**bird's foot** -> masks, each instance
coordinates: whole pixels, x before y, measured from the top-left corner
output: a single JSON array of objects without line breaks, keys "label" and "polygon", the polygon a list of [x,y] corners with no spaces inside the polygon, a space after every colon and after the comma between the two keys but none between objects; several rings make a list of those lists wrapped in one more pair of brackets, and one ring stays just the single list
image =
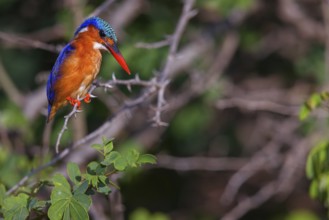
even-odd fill
[{"label": "bird's foot", "polygon": [[85,104],[86,103],[90,103],[91,102],[91,98],[93,98],[97,97],[89,93],[87,93],[84,99]]},{"label": "bird's foot", "polygon": [[71,97],[67,97],[66,100],[70,102],[69,103],[73,106],[77,105],[77,109],[81,109],[81,102],[77,99],[75,99]]}]

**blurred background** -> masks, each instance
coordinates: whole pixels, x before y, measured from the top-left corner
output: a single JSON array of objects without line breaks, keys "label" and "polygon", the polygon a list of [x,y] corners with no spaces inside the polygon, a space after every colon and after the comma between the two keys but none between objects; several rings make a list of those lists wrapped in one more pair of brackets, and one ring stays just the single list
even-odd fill
[{"label": "blurred background", "polygon": [[[189,22],[179,42],[178,51],[171,64],[164,96],[166,103],[161,111],[161,118],[168,126],[154,126],[155,107],[158,101],[156,95],[149,95],[140,103],[122,114],[122,106],[139,98],[144,94],[146,88],[139,86],[117,86],[107,90],[98,87],[94,92],[97,97],[89,105],[83,104],[83,111],[70,121],[68,130],[61,141],[61,149],[68,147],[110,122],[102,133],[81,146],[52,168],[33,177],[37,179],[49,177],[50,172],[60,171],[65,172],[66,161],[75,161],[83,167],[98,154],[88,146],[100,142],[100,136],[113,137],[116,148],[134,147],[157,156],[158,164],[128,171],[118,179],[121,189],[111,201],[101,196],[94,197],[90,215],[92,219],[121,219],[141,220],[146,219],[227,219],[313,220],[326,219],[326,211],[318,201],[310,199],[308,192],[309,182],[305,176],[305,162],[308,152],[317,141],[325,138],[328,131],[327,111],[321,108],[308,120],[301,122],[298,117],[300,107],[312,93],[326,90],[328,85],[329,63],[329,3],[323,0],[196,0],[193,7],[198,12]],[[120,49],[133,74],[128,77],[110,55],[104,53],[101,72],[97,80],[104,81],[111,79],[114,72],[117,79],[129,80],[137,75],[143,80],[151,80],[162,71],[167,60],[171,38],[182,12],[184,1],[156,0],[63,0],[53,1],[31,0],[0,0],[0,181],[9,188],[19,181],[26,172],[40,165],[54,157],[54,144],[70,107],[63,108],[57,115],[51,130],[45,128],[47,100],[45,88],[46,80],[60,50],[72,37],[77,26],[89,15],[98,15],[109,22],[116,30]]]}]

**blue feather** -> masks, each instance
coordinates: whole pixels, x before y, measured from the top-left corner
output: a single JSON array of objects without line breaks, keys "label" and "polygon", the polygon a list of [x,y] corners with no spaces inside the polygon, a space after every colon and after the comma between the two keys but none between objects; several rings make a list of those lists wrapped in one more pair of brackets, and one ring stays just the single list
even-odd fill
[{"label": "blue feather", "polygon": [[99,30],[103,30],[107,37],[108,37],[114,40],[115,44],[117,42],[117,38],[115,33],[111,25],[104,20],[98,17],[90,17],[84,21],[76,31],[74,35],[75,37],[81,30],[82,29],[88,27],[90,24]]},{"label": "blue feather", "polygon": [[60,73],[61,67],[66,58],[74,51],[74,47],[70,44],[67,44],[63,49],[59,55],[48,78],[47,84],[47,88],[48,108],[48,116],[51,110],[52,106],[52,105],[55,99],[55,95],[54,86],[57,80],[61,75]]}]

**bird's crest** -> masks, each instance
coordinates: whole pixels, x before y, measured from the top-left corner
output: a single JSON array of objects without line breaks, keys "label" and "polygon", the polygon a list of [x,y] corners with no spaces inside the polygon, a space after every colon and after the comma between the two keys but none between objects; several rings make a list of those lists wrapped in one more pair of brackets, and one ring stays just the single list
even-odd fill
[{"label": "bird's crest", "polygon": [[114,30],[109,23],[102,19],[98,17],[90,17],[83,22],[76,31],[74,35],[75,37],[82,29],[86,28],[91,25],[98,29],[98,30],[102,30],[106,36],[114,40],[115,44],[117,41],[116,35]]}]

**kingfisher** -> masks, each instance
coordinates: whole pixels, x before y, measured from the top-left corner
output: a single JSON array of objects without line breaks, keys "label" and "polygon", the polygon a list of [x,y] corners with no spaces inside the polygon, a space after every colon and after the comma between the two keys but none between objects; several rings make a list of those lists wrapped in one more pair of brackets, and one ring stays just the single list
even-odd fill
[{"label": "kingfisher", "polygon": [[73,38],[63,49],[60,53],[53,67],[48,79],[47,84],[48,112],[47,122],[51,121],[54,117],[58,109],[67,104],[76,105],[79,110],[81,103],[82,98],[88,104],[93,96],[88,93],[93,81],[99,73],[102,57],[101,50],[109,51],[125,71],[130,75],[130,71],[124,59],[117,46],[117,38],[115,32],[109,23],[98,17],[90,17],[83,22],[76,30]]}]

